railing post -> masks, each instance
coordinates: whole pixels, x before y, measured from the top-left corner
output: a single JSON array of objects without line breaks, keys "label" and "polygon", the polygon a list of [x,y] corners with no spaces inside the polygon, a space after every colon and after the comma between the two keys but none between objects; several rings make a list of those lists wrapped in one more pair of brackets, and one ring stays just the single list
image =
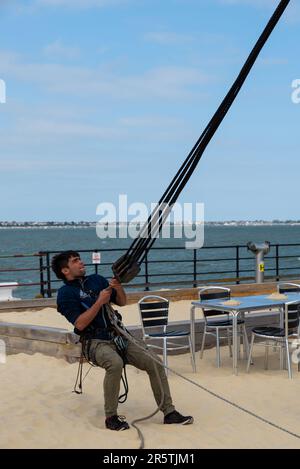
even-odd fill
[{"label": "railing post", "polygon": [[39,259],[40,273],[40,293],[43,298],[45,297],[44,280],[44,270],[43,259],[43,255],[40,251],[39,255]]},{"label": "railing post", "polygon": [[[144,263],[145,261],[145,283],[147,284],[149,283],[149,279],[148,264],[148,251],[146,251],[145,259]],[[149,289],[148,284],[145,289],[145,291],[149,291]]]},{"label": "railing post", "polygon": [[46,263],[47,275],[47,294],[48,298],[50,298],[52,297],[51,286],[51,279],[50,262],[50,255],[48,251],[46,254],[46,259],[47,265]]},{"label": "railing post", "polygon": [[240,284],[239,277],[240,274],[239,267],[240,269],[239,264],[239,246],[236,246],[236,284]]},{"label": "railing post", "polygon": [[193,278],[194,282],[193,287],[196,288],[197,286],[197,282],[196,284],[197,278],[197,253],[196,249],[194,249],[193,256]]},{"label": "railing post", "polygon": [[279,246],[280,245],[276,244],[276,281],[279,281]]}]

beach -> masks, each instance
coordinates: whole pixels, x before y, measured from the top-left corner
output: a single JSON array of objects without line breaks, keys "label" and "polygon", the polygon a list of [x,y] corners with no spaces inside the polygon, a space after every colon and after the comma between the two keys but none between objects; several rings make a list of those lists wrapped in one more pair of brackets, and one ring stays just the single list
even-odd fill
[{"label": "beach", "polygon": [[[21,354],[9,355],[5,364],[0,364],[0,377],[1,421],[0,448],[139,448],[139,439],[134,428],[124,432],[113,432],[105,429],[104,420],[102,383],[105,372],[100,368],[92,368],[84,383],[84,393],[80,395],[72,393],[77,372],[77,364],[70,364],[63,360],[38,354],[29,355]],[[169,379],[173,400],[177,409],[185,414],[194,416],[195,423],[189,426],[163,425],[161,412],[139,425],[144,435],[146,448],[300,448],[300,440],[263,422],[220,400],[192,384],[171,373]],[[205,350],[204,359],[200,360],[197,352],[197,374],[192,373],[189,354],[170,356],[168,365],[186,377],[264,418],[295,433],[299,432],[299,418],[298,399],[300,391],[300,375],[297,371],[297,366],[293,365],[293,379],[289,381],[286,370],[279,371],[278,354],[270,352],[269,370],[264,370],[264,353],[262,347],[255,347],[254,362],[249,374],[245,373],[246,361],[239,362],[239,375],[234,377],[227,347],[222,347],[222,367],[217,369],[215,365],[215,349]],[[129,423],[133,420],[151,414],[156,407],[147,375],[128,365],[129,396],[126,403],[119,406],[119,414],[126,416]],[[52,307],[39,311],[1,313],[0,321],[20,322],[73,329]],[[182,320],[188,318],[190,301],[171,302],[171,320]],[[120,309],[127,325],[138,324],[137,305],[130,305]]]}]

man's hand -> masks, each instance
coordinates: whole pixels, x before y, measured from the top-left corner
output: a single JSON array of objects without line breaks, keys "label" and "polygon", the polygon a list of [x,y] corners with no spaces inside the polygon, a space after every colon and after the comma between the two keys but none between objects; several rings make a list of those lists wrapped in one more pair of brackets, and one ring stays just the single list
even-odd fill
[{"label": "man's hand", "polygon": [[107,287],[107,288],[101,291],[98,297],[98,300],[103,304],[107,304],[110,300],[111,295],[112,291],[112,289],[111,287]]},{"label": "man's hand", "polygon": [[114,277],[109,282],[110,287],[114,289],[116,292],[116,299],[115,303],[119,306],[125,306],[126,304],[126,294],[120,282]]},{"label": "man's hand", "polygon": [[118,290],[123,287],[122,286],[121,284],[115,277],[111,279],[109,283],[110,287],[115,289]]}]

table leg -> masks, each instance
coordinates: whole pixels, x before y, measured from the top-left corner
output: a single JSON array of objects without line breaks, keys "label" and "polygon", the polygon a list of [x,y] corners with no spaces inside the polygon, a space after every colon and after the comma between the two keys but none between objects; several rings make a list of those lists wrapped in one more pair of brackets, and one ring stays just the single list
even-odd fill
[{"label": "table leg", "polygon": [[194,359],[194,372],[196,372],[196,368],[195,349],[195,306],[192,306],[190,312],[190,330],[192,345],[192,351]]},{"label": "table leg", "polygon": [[237,321],[238,313],[234,311],[232,311],[233,321],[233,329],[232,333],[233,337],[233,371],[236,376],[238,373],[238,369],[237,365],[238,361],[237,357],[238,355],[238,346],[237,327]]},{"label": "table leg", "polygon": [[[284,368],[284,353],[283,346],[282,348],[280,344],[280,370],[283,370]],[[280,327],[283,328],[284,326],[284,307],[281,307],[280,310]]]}]

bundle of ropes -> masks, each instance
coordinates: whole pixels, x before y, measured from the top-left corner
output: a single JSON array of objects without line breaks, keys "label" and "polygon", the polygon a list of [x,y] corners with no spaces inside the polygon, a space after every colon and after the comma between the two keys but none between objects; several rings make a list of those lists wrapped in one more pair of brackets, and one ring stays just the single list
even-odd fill
[{"label": "bundle of ropes", "polygon": [[122,283],[129,283],[139,273],[141,265],[147,253],[151,248],[171,210],[177,199],[192,175],[206,148],[225,117],[242,87],[258,56],[284,12],[290,1],[291,0],[281,0],[278,6],[258,40],[246,61],[237,78],[210,121],[162,196],[158,203],[141,230],[138,236],[133,242],[125,254],[121,257],[113,264],[112,269],[115,277]]}]

